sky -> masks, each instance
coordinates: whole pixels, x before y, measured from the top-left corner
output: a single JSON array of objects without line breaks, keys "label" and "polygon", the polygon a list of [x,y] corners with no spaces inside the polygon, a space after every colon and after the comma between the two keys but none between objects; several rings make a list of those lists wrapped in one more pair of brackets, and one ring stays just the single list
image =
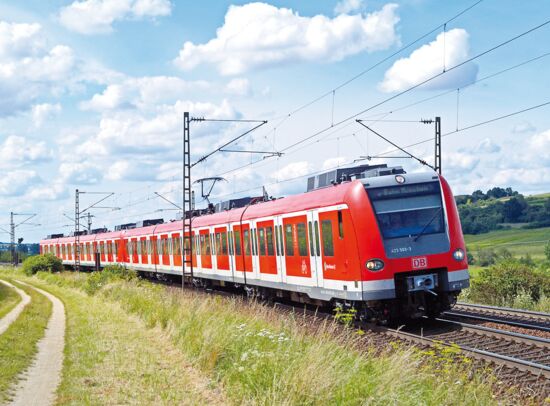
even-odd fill
[{"label": "sky", "polygon": [[[105,227],[152,218],[174,219],[178,210],[156,194],[182,205],[182,137],[183,113],[211,119],[268,120],[266,124],[231,145],[231,149],[284,153],[279,155],[219,152],[193,168],[193,180],[220,175],[226,180],[215,184],[210,198],[213,203],[238,197],[260,195],[264,186],[271,197],[305,192],[307,176],[337,167],[369,162],[403,166],[408,172],[432,170],[412,159],[399,159],[403,154],[354,120],[361,119],[374,130],[432,164],[434,125],[419,122],[439,116],[442,123],[442,171],[456,194],[507,186],[526,194],[550,192],[550,104],[550,27],[550,3],[544,0],[517,1],[511,0],[404,0],[400,1],[338,0],[249,2],[243,1],[118,0],[42,1],[3,0],[0,4],[0,228],[0,241],[8,241],[9,213],[36,213],[36,217],[17,227],[17,236],[33,243],[52,233],[70,233],[73,228],[75,188],[88,193],[80,194],[81,208],[86,208],[104,195],[89,192],[115,193],[101,204],[104,209],[91,209],[94,227]],[[190,127],[193,162],[256,124],[245,122],[192,122]],[[197,187],[197,208],[206,205]],[[19,214],[16,223],[28,218]]]}]

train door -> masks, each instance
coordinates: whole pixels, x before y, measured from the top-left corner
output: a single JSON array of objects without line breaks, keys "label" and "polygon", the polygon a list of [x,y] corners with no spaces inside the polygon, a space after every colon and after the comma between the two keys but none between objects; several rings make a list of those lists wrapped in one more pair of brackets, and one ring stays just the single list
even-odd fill
[{"label": "train door", "polygon": [[211,243],[209,229],[199,231],[200,248],[201,262],[201,268],[206,269],[212,269]]},{"label": "train door", "polygon": [[[311,278],[311,263],[308,250],[307,223],[307,215],[292,217],[283,219],[283,230],[286,256],[285,257],[286,273],[287,277],[292,277]],[[297,283],[305,283],[298,280]]]},{"label": "train door", "polygon": [[275,255],[274,232],[274,223],[271,219],[270,221],[257,222],[258,251],[259,263],[259,269],[260,275],[262,274],[277,275],[277,260]]},{"label": "train door", "polygon": [[251,242],[252,254],[252,278],[259,278],[259,270],[260,266],[259,262],[258,241],[258,231],[256,222],[251,222],[250,238]]},{"label": "train door", "polygon": [[155,272],[156,270],[156,265],[158,265],[158,258],[157,251],[158,253],[157,240],[157,236],[152,235],[151,237],[150,235],[150,246],[151,264],[155,265]]},{"label": "train door", "polygon": [[344,237],[344,214],[342,210],[335,210],[327,212],[322,212],[318,213],[319,219],[320,233],[321,239],[320,243],[322,250],[323,278],[324,284],[328,280],[345,280],[349,279],[350,260],[347,254],[347,250]]},{"label": "train door", "polygon": [[101,258],[101,262],[104,263],[106,262],[105,247],[105,243],[104,241],[100,241],[99,243],[99,247]]},{"label": "train door", "polygon": [[229,269],[229,259],[227,237],[227,229],[224,227],[214,229],[215,250],[217,262],[217,270],[228,271]]},{"label": "train door", "polygon": [[243,224],[242,226],[238,225],[233,225],[233,232],[235,248],[235,268],[236,272],[241,272],[245,271],[250,274],[253,271],[252,266],[251,246],[250,235],[250,224]]},{"label": "train door", "polygon": [[193,242],[192,240],[193,248],[193,256],[191,257],[191,261],[196,261],[192,263],[194,268],[199,268],[202,266],[201,251],[201,245],[200,236],[198,232],[193,232]]},{"label": "train door", "polygon": [[174,232],[171,236],[172,240],[172,263],[174,270],[179,270],[179,269],[182,265],[182,243],[181,234],[175,233]]},{"label": "train door", "polygon": [[107,261],[109,262],[113,262],[112,244],[112,241],[108,240],[110,241],[106,241],[106,249]]},{"label": "train door", "polygon": [[276,217],[274,221],[275,244],[276,250],[277,272],[279,276],[278,281],[285,283],[286,279],[285,255],[284,250],[283,227],[283,222],[281,217]]},{"label": "train door", "polygon": [[234,273],[235,269],[235,251],[234,236],[234,232],[230,224],[227,224],[227,228],[228,254],[228,259],[229,269],[232,277],[236,276],[235,275]]},{"label": "train door", "polygon": [[147,237],[140,237],[139,240],[141,255],[141,256],[140,260],[141,264],[148,264],[148,258],[147,241]]},{"label": "train door", "polygon": [[308,233],[310,257],[312,274],[313,279],[318,287],[323,287],[323,263],[320,250],[319,221],[318,212],[314,211],[310,211],[307,215],[308,219]]},{"label": "train door", "polygon": [[160,248],[159,252],[161,263],[164,266],[169,266],[170,264],[170,241],[167,234],[164,234],[160,236]]}]

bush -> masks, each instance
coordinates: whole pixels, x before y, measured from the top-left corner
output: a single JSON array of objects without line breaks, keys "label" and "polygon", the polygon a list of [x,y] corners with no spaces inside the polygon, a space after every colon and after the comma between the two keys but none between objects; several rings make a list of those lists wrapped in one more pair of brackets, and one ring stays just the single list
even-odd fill
[{"label": "bush", "polygon": [[83,288],[88,295],[93,295],[109,282],[117,280],[122,280],[129,281],[137,278],[137,272],[120,265],[108,265],[99,272],[92,272],[85,282]]},{"label": "bush", "polygon": [[524,303],[529,302],[538,303],[541,298],[550,296],[550,273],[540,270],[528,264],[512,259],[502,261],[497,264],[485,269],[482,269],[478,277],[472,280],[471,287],[469,293],[469,299],[473,301],[487,304],[512,306],[516,301]]},{"label": "bush", "polygon": [[35,274],[38,272],[48,272],[52,273],[57,272],[61,272],[63,269],[62,261],[58,258],[52,254],[45,254],[29,257],[23,262],[22,269],[24,273],[30,276]]}]

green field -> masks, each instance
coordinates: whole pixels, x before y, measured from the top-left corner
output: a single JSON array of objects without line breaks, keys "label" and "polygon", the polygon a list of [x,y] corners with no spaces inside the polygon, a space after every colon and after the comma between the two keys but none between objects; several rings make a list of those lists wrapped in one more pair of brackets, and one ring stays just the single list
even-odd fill
[{"label": "green field", "polygon": [[494,249],[505,248],[517,257],[525,256],[527,253],[534,259],[544,259],[544,248],[547,242],[550,241],[550,227],[535,229],[516,229],[500,230],[477,235],[465,235],[466,244],[469,250],[475,257],[476,252],[482,249]]}]

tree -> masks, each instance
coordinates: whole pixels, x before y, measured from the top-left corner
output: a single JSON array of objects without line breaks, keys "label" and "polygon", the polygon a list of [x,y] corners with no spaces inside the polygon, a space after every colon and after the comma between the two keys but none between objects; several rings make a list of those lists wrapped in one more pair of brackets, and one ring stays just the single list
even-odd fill
[{"label": "tree", "polygon": [[505,221],[512,222],[517,222],[519,218],[523,213],[524,209],[526,206],[525,200],[519,197],[514,197],[507,201],[506,201],[502,207],[502,212]]}]

